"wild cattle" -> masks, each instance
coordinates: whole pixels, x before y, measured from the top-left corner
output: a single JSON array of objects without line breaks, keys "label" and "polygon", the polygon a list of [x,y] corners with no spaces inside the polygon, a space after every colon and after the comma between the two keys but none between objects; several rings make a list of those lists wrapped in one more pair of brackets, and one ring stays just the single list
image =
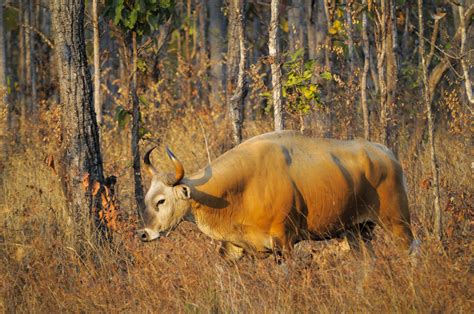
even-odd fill
[{"label": "wild cattle", "polygon": [[348,141],[310,138],[293,131],[269,133],[253,137],[222,155],[205,168],[190,176],[185,176],[182,164],[167,147],[167,153],[175,166],[175,173],[159,173],[150,162],[151,149],[144,156],[145,168],[154,177],[145,198],[146,209],[142,214],[144,228],[137,232],[143,241],[155,240],[185,219],[195,222],[202,232],[214,239],[222,241],[222,253],[229,259],[238,259],[246,252],[259,256],[291,249],[296,242],[307,239],[324,239],[349,235],[358,235],[351,241],[355,248],[358,240],[370,241],[371,232],[376,223],[393,233],[398,242],[408,248],[414,239],[411,230],[404,175],[400,165],[390,150],[382,145],[364,140]]}]

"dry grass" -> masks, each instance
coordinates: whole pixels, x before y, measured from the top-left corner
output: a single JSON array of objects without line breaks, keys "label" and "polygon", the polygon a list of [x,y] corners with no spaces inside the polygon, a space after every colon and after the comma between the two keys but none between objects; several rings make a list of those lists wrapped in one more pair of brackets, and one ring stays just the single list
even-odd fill
[{"label": "dry grass", "polygon": [[[150,244],[139,243],[128,230],[116,235],[114,243],[107,247],[98,247],[93,243],[85,243],[87,254],[80,256],[72,247],[68,237],[67,218],[58,179],[44,163],[45,156],[54,149],[54,139],[33,141],[41,144],[17,148],[6,162],[1,178],[0,219],[0,312],[162,312],[473,312],[473,241],[472,229],[473,195],[469,153],[461,140],[439,133],[443,202],[445,209],[447,239],[441,244],[430,237],[431,190],[419,186],[429,178],[428,155],[423,151],[416,156],[406,145],[402,145],[399,154],[410,182],[410,199],[415,230],[423,242],[423,249],[416,262],[395,251],[386,237],[379,231],[375,244],[378,259],[368,262],[353,256],[344,248],[344,242],[305,242],[299,245],[284,267],[276,265],[273,259],[255,260],[248,257],[235,264],[228,264],[217,255],[217,244],[198,231],[194,225],[183,223],[169,237]],[[152,112],[149,116],[168,116],[174,125],[153,129],[151,139],[160,139],[159,146],[170,145],[182,160],[187,170],[192,171],[207,164],[207,156],[201,124],[208,139],[211,159],[230,147],[228,127],[209,112],[189,113]],[[123,221],[134,221],[128,133],[110,126],[104,129],[102,136],[107,173],[119,176],[118,189]],[[246,137],[269,130],[270,123],[266,121],[246,124]],[[154,155],[158,169],[166,170],[169,162],[158,162],[159,156]],[[145,141],[142,150],[152,145]]]}]

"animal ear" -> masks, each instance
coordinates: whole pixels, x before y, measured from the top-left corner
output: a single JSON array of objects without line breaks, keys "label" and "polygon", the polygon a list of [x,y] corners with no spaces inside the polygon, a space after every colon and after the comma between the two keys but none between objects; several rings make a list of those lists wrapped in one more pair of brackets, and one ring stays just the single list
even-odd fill
[{"label": "animal ear", "polygon": [[190,199],[191,197],[191,189],[187,186],[183,184],[181,184],[174,187],[175,194],[178,198],[183,199]]}]

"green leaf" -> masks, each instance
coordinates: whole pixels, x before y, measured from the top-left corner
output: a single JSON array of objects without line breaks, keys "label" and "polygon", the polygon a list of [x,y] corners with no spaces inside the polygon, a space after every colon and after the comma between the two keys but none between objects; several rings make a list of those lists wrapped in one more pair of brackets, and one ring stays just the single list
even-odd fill
[{"label": "green leaf", "polygon": [[149,106],[149,102],[142,96],[140,96],[138,97],[140,102],[145,106],[147,107]]},{"label": "green leaf", "polygon": [[116,109],[115,119],[117,120],[119,127],[123,129],[128,123],[129,122],[131,118],[131,114],[121,106],[118,106]]},{"label": "green leaf", "polygon": [[116,6],[115,11],[114,24],[117,25],[119,24],[122,19],[122,13],[124,6],[123,1],[125,0],[118,0],[118,2]]},{"label": "green leaf", "polygon": [[141,72],[145,73],[147,69],[147,65],[145,61],[146,60],[141,59],[140,57],[137,61],[137,69]]},{"label": "green leaf", "polygon": [[322,78],[329,81],[332,79],[332,76],[330,72],[326,71],[320,74],[321,79]]},{"label": "green leaf", "polygon": [[171,7],[171,0],[159,0],[159,4],[161,8],[167,9]]},{"label": "green leaf", "polygon": [[145,135],[150,133],[150,131],[148,129],[141,127],[139,129],[139,138],[143,138]]},{"label": "green leaf", "polygon": [[137,21],[138,15],[138,11],[135,7],[131,12],[127,20],[127,27],[130,29],[134,29],[135,25]]}]

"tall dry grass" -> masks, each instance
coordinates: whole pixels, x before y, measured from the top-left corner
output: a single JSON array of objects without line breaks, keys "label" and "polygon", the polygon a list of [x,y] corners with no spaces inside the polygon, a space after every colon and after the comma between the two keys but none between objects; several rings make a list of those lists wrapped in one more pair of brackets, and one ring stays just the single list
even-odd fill
[{"label": "tall dry grass", "polygon": [[[68,236],[68,221],[58,178],[43,161],[57,146],[51,117],[44,117],[43,129],[35,130],[36,138],[12,149],[1,177],[0,220],[0,311],[8,312],[292,312],[473,312],[473,201],[471,157],[463,138],[439,132],[437,141],[442,175],[442,200],[445,218],[446,238],[441,244],[431,237],[431,191],[429,187],[429,165],[427,152],[410,143],[411,135],[401,133],[399,155],[409,180],[410,190],[409,196],[415,232],[422,241],[422,251],[415,261],[394,249],[389,238],[379,229],[374,241],[377,259],[366,260],[353,256],[341,241],[305,242],[299,244],[283,266],[277,265],[272,258],[258,260],[247,257],[233,265],[222,261],[217,251],[218,244],[201,233],[191,223],[183,223],[168,237],[149,244],[140,243],[133,235],[134,209],[128,131],[118,129],[112,120],[101,130],[106,173],[118,176],[117,190],[123,224],[122,230],[108,246],[98,246],[94,242],[84,243],[88,254],[80,254],[75,251]],[[209,153],[211,160],[230,147],[228,125],[210,112],[159,112],[145,112],[148,117],[166,117],[172,124],[156,123],[150,118],[146,123],[151,133],[141,146],[143,150],[154,143],[170,145],[182,160],[188,172],[206,165]],[[245,127],[247,137],[270,130],[270,121],[248,122]],[[170,166],[164,157],[156,153],[154,157],[158,170],[166,170]],[[209,142],[207,150],[204,138]]]}]

